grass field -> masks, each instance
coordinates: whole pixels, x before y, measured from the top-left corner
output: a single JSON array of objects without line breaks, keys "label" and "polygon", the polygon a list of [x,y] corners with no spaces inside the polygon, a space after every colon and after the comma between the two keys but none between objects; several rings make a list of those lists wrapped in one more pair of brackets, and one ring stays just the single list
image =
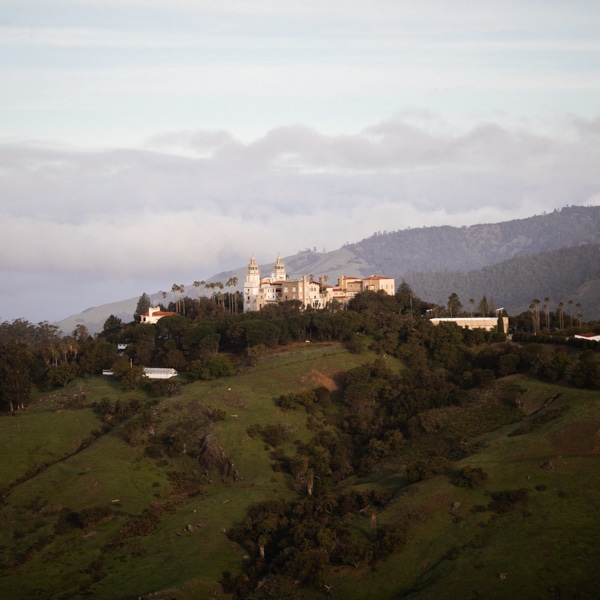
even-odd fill
[{"label": "grass field", "polygon": [[[239,571],[245,561],[244,550],[230,541],[224,532],[244,519],[250,506],[264,499],[295,496],[288,476],[273,470],[269,446],[246,432],[253,425],[283,424],[292,432],[282,451],[292,453],[295,441],[310,438],[305,410],[280,410],[272,400],[298,388],[310,389],[322,385],[334,390],[342,372],[374,358],[372,354],[352,355],[336,347],[313,344],[291,354],[271,357],[236,377],[184,385],[181,395],[150,404],[156,436],[185,432],[190,453],[149,458],[141,445],[132,446],[123,439],[124,423],[108,429],[90,406],[104,398],[128,400],[142,395],[121,392],[111,379],[78,380],[59,394],[40,395],[24,413],[0,418],[0,447],[6,460],[0,475],[0,487],[5,490],[0,513],[1,543],[0,598],[37,600],[66,598],[127,599],[152,594],[151,598],[186,600],[224,597],[218,582],[224,570]],[[347,481],[346,485],[393,491],[395,500],[378,516],[378,523],[400,519],[407,524],[408,541],[404,549],[374,567],[342,568],[332,574],[333,599],[449,598],[596,598],[600,582],[596,567],[600,552],[600,469],[600,395],[522,380],[524,421],[481,436],[482,451],[450,466],[453,474],[465,466],[482,468],[489,476],[477,489],[453,486],[451,472],[408,486],[396,472]],[[240,474],[237,481],[222,482],[215,470],[205,475],[191,449],[209,431],[226,451]],[[495,491],[525,489],[525,496],[501,514],[486,509]],[[65,409],[65,398],[84,391],[84,409]],[[201,407],[222,409],[224,419],[207,422]],[[193,492],[176,484],[183,479],[202,483]],[[551,405],[538,413],[534,411],[559,393]],[[553,420],[534,419],[554,409]],[[513,435],[522,424],[529,424],[528,433]]]}]

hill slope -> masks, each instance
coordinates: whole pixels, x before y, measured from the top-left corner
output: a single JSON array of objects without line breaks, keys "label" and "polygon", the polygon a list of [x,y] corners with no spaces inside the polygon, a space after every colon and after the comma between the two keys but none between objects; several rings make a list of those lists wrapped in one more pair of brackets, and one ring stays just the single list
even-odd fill
[{"label": "hill slope", "polygon": [[[184,600],[224,596],[219,583],[225,571],[236,573],[249,562],[249,552],[224,535],[246,519],[250,508],[264,499],[275,505],[300,495],[291,477],[275,467],[278,453],[249,431],[254,426],[284,425],[292,435],[277,451],[291,456],[315,434],[319,413],[282,409],[273,403],[274,395],[321,384],[334,389],[340,372],[373,358],[315,345],[306,351],[274,357],[238,377],[187,385],[181,396],[162,400],[147,409],[145,441],[128,439],[128,427],[145,413],[113,426],[90,407],[105,397],[114,405],[139,398],[139,392],[124,394],[111,379],[81,379],[59,393],[46,394],[25,413],[0,419],[1,448],[14,457],[1,477],[3,542],[0,551],[0,595],[17,600],[70,598]],[[519,386],[523,411],[522,420],[480,435],[470,447],[478,451],[447,465],[444,473],[409,485],[403,477],[407,446],[398,448],[399,464],[370,477],[349,477],[343,486],[348,502],[370,491],[394,498],[381,508],[352,509],[353,537],[357,550],[390,523],[401,523],[406,536],[401,548],[374,564],[359,555],[354,563],[338,567],[325,582],[337,598],[436,598],[452,597],[517,598],[594,598],[600,582],[597,574],[600,488],[598,465],[600,420],[598,392],[570,389],[518,376],[504,382]],[[436,428],[431,440],[455,436],[470,413],[478,419],[502,405],[484,394],[468,404],[426,411],[420,423]],[[200,464],[200,452],[209,432],[220,444],[214,448],[239,470],[238,478]],[[297,589],[266,597],[329,598],[324,586],[315,586],[307,596]],[[480,469],[488,475],[474,486],[457,484],[463,469]],[[332,510],[331,495],[321,493],[323,516]],[[321,541],[326,549],[334,532],[326,529]],[[323,430],[323,443],[333,435],[331,426]],[[214,407],[224,412],[216,420]],[[185,440],[178,448],[171,440]]]}]

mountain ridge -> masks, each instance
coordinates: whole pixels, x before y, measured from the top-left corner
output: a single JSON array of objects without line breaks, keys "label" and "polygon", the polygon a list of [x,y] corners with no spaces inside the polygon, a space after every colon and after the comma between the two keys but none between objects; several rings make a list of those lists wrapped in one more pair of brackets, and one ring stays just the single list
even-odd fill
[{"label": "mountain ridge", "polygon": [[[579,247],[583,244],[600,244],[600,206],[568,206],[550,213],[498,223],[487,223],[458,227],[448,225],[405,229],[391,232],[379,232],[358,242],[347,244],[336,250],[328,252],[303,251],[284,257],[287,272],[292,276],[309,275],[320,276],[327,275],[331,284],[341,275],[364,277],[376,274],[394,277],[398,285],[404,279],[422,299],[440,303],[452,292],[456,292],[462,297],[476,293],[453,283],[452,278],[459,280],[466,271],[473,278],[475,272],[491,266],[522,257],[537,256],[564,248]],[[57,322],[64,332],[71,332],[77,324],[85,324],[92,333],[102,330],[104,321],[112,314],[126,321],[132,318],[139,296],[87,309]],[[238,290],[243,284],[246,266],[220,272],[209,278],[206,282],[225,281],[232,277],[238,277]],[[434,298],[427,298],[431,285],[427,283],[428,272],[432,277],[440,279],[439,273],[449,274],[446,279],[448,288],[444,293],[437,291]],[[513,299],[507,309],[525,310],[531,300],[528,296]],[[576,290],[586,282],[582,280],[569,294],[574,297],[561,299],[578,301],[582,293]],[[154,303],[162,301],[162,291],[149,294]],[[262,273],[270,273],[273,262],[259,265]],[[585,301],[598,304],[597,297],[593,295]],[[600,313],[597,305],[588,315]],[[540,290],[537,295],[545,295],[547,290]]]}]

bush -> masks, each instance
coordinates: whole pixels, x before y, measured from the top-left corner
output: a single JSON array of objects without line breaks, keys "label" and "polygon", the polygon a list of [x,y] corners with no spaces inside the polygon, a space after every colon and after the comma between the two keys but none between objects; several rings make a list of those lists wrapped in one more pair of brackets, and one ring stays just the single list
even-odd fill
[{"label": "bush", "polygon": [[289,427],[279,424],[274,425],[270,425],[265,427],[262,432],[262,437],[265,442],[271,446],[275,447],[280,445],[286,441],[290,438],[290,431]]},{"label": "bush", "polygon": [[247,429],[247,433],[251,438],[255,438],[261,435],[262,431],[262,426],[259,424],[252,424],[254,425],[250,425]]},{"label": "bush", "polygon": [[491,493],[492,501],[488,505],[488,510],[489,510],[498,514],[503,514],[508,512],[513,508],[515,504],[525,501],[528,495],[527,490],[523,489],[517,489],[513,490],[505,490]]},{"label": "bush", "polygon": [[236,372],[232,362],[228,357],[222,354],[217,354],[203,359],[197,360],[192,362],[188,372],[190,376],[195,379],[212,380],[224,377],[235,375]]},{"label": "bush", "polygon": [[451,482],[458,487],[468,487],[472,489],[477,487],[488,478],[488,474],[480,468],[472,468],[468,466],[462,469],[457,477]]}]

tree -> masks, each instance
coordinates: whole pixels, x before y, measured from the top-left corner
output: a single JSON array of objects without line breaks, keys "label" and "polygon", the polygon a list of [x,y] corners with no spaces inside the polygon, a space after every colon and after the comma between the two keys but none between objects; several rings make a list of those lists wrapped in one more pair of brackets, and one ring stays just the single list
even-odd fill
[{"label": "tree", "polygon": [[178,284],[174,283],[172,286],[171,291],[172,291],[175,305],[175,312],[179,313],[179,309],[180,287]]},{"label": "tree", "polygon": [[75,379],[79,371],[78,366],[74,363],[69,363],[65,362],[48,370],[46,377],[46,386],[49,390],[57,386],[61,386],[65,387],[69,382]]},{"label": "tree", "polygon": [[81,343],[86,342],[90,336],[88,328],[83,324],[79,323],[81,324],[77,324],[72,334],[74,339]]},{"label": "tree", "polygon": [[484,295],[479,304],[478,308],[481,313],[483,317],[486,317],[488,312],[488,302],[486,296]]},{"label": "tree", "polygon": [[215,300],[215,295],[214,290],[216,286],[217,285],[213,282],[208,282],[210,283],[206,283],[205,286],[206,288],[211,290],[211,298],[214,302]]},{"label": "tree", "polygon": [[196,292],[197,300],[199,300],[200,288],[200,287],[205,285],[205,281],[201,280],[202,281],[194,281],[193,285],[196,289]]},{"label": "tree", "polygon": [[236,290],[238,283],[238,277],[234,276],[231,281],[232,281],[232,285],[234,289],[233,296],[233,312],[237,314],[237,290]]},{"label": "tree", "polygon": [[543,307],[546,318],[546,328],[549,332],[550,328],[550,321],[549,304],[550,300],[549,296],[544,298],[544,303]]},{"label": "tree", "polygon": [[410,286],[404,279],[398,288],[396,295],[397,300],[400,306],[400,312],[413,314],[413,299],[415,298],[415,294]]},{"label": "tree", "polygon": [[9,411],[13,414],[15,409],[23,408],[28,400],[31,392],[32,381],[31,380],[30,365],[31,361],[29,353],[25,344],[12,340],[6,344],[0,346],[0,401],[8,407]]},{"label": "tree", "polygon": [[103,326],[103,330],[102,335],[108,335],[113,334],[119,332],[122,326],[122,320],[119,318],[111,314],[105,321]]},{"label": "tree", "polygon": [[539,311],[540,300],[535,297],[529,307],[532,312],[532,316],[534,333],[539,333],[541,325],[540,324],[540,309]]},{"label": "tree", "polygon": [[152,304],[151,300],[147,293],[144,292],[140,297],[138,301],[134,315],[134,319],[139,322],[141,315],[147,313]]},{"label": "tree", "polygon": [[448,307],[451,317],[459,316],[459,314],[462,308],[462,305],[456,292],[453,292],[448,299]]},{"label": "tree", "polygon": [[558,305],[558,309],[559,329],[564,329],[564,304],[561,300]]},{"label": "tree", "polygon": [[139,366],[132,366],[123,373],[120,380],[122,389],[125,390],[136,390],[149,382],[149,378],[145,375],[143,367]]},{"label": "tree", "polygon": [[470,311],[470,315],[472,319],[473,316],[473,309],[475,300],[472,298],[469,299]]},{"label": "tree", "polygon": [[194,361],[193,360],[188,371],[190,376],[195,379],[211,380],[224,377],[235,375],[236,371],[231,361],[227,356],[221,354],[218,354]]},{"label": "tree", "polygon": [[571,299],[569,299],[567,303],[568,303],[570,314],[570,322],[571,328],[573,325],[573,311],[572,313],[573,305],[573,300]]},{"label": "tree", "polygon": [[181,314],[185,315],[185,300],[184,302],[185,296],[184,297],[185,292],[185,288],[184,284],[180,284],[179,287],[179,292],[181,296],[180,306],[180,310]]},{"label": "tree", "polygon": [[584,350],[579,356],[577,362],[573,364],[569,377],[571,384],[580,388],[600,389],[600,363],[596,360],[595,353],[590,350]]}]

